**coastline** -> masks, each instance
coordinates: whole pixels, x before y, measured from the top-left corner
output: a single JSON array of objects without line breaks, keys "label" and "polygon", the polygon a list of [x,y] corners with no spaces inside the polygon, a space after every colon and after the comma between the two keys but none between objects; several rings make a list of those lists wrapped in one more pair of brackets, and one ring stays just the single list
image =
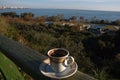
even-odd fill
[{"label": "coastline", "polygon": [[4,9],[0,9],[0,13],[7,12],[17,12],[15,13],[19,14],[27,12],[30,12],[36,15],[35,16],[35,17],[42,16],[57,16],[59,14],[63,14],[66,19],[70,18],[72,16],[76,16],[78,18],[82,16],[83,16],[85,20],[86,19],[90,20],[94,18],[101,20],[107,20],[112,21],[119,20],[120,18],[119,13],[120,15],[120,12],[112,11],[104,11],[90,10],[86,10],[72,9],[55,9],[41,8],[8,8]]}]

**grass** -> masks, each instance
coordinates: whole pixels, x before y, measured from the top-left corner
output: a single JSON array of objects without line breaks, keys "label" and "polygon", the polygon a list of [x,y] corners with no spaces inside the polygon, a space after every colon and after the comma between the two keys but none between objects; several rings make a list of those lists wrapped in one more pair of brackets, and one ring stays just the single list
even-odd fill
[{"label": "grass", "polygon": [[[21,74],[16,66],[13,62],[0,52],[0,69],[2,72],[3,74],[1,75],[5,77],[0,78],[0,80],[20,80],[24,80],[24,78]],[[5,79],[3,79],[3,78],[4,78]]]},{"label": "grass", "polygon": [[113,26],[105,26],[104,29],[107,29],[112,31],[116,31],[117,29]]}]

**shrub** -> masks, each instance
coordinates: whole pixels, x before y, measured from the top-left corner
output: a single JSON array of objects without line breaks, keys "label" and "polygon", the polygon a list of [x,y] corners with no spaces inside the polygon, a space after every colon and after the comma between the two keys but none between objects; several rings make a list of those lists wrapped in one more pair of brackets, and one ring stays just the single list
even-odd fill
[{"label": "shrub", "polygon": [[0,17],[0,34],[3,35],[7,34],[7,32],[9,25],[3,17]]}]

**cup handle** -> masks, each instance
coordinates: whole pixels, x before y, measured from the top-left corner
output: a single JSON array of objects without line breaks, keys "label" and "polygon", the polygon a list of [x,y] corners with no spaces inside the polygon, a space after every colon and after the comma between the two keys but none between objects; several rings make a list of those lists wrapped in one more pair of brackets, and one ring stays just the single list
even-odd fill
[{"label": "cup handle", "polygon": [[72,65],[74,62],[74,58],[72,56],[68,56],[64,62],[64,64],[66,67]]}]

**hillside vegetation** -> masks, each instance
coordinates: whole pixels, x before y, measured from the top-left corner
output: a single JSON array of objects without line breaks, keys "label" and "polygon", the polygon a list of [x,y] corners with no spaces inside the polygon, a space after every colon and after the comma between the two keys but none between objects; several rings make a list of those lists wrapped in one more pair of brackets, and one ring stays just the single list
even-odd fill
[{"label": "hillside vegetation", "polygon": [[[64,19],[59,19],[55,16],[49,17],[47,17],[47,19],[43,16],[37,17],[39,18],[34,18],[34,15],[31,13],[26,13],[19,15],[21,17],[16,16],[16,14],[13,15],[8,17],[9,16],[0,16],[5,19],[6,23],[9,24],[9,27],[7,27],[7,31],[5,31],[3,35],[7,36],[12,39],[17,41],[22,44],[31,48],[45,55],[49,49],[57,47],[66,48],[75,59],[79,67],[79,70],[92,76],[93,76],[99,80],[119,80],[120,78],[119,73],[120,75],[120,56],[119,58],[120,52],[120,42],[119,44],[120,38],[120,30],[106,33],[99,36],[90,32],[83,31],[79,31],[78,28],[79,26],[74,25],[76,26],[65,25],[55,24],[55,22],[62,22],[63,20]],[[48,21],[52,21],[54,22],[49,24],[45,22],[50,22]],[[76,23],[74,18],[72,18],[73,22],[75,22]]]}]

